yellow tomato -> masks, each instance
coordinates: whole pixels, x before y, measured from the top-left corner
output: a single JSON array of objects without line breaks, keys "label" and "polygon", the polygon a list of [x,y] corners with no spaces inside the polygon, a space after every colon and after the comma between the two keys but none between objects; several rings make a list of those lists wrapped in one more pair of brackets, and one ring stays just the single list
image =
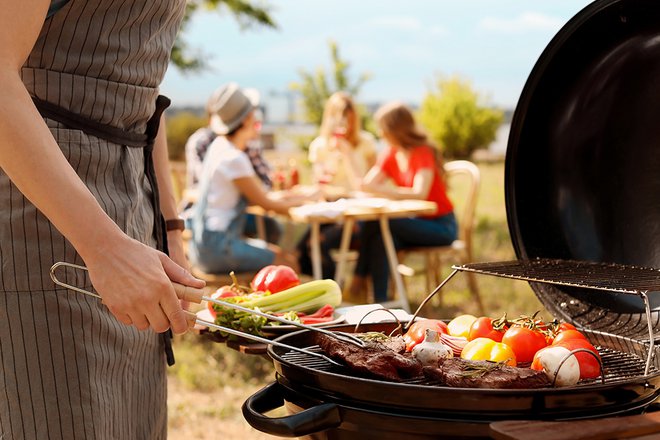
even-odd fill
[{"label": "yellow tomato", "polygon": [[460,315],[451,320],[448,324],[448,331],[451,336],[463,337],[467,338],[469,333],[470,328],[472,323],[478,318],[474,316],[469,314],[463,314],[465,315]]},{"label": "yellow tomato", "polygon": [[469,360],[480,360],[498,362],[502,362],[506,361],[506,364],[512,366],[516,366],[516,357],[511,347],[505,344],[496,342],[488,338],[477,338],[467,343],[461,353],[461,358]]}]

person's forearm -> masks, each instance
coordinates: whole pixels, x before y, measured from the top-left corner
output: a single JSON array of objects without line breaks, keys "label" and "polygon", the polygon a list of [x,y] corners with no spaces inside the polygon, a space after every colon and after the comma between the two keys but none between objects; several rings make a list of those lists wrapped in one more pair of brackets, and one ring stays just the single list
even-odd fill
[{"label": "person's forearm", "polygon": [[161,211],[165,219],[175,219],[178,215],[176,200],[174,195],[174,191],[171,178],[171,172],[168,154],[166,135],[165,117],[163,116],[161,119],[158,133],[155,141],[154,150],[154,164],[159,190],[159,199]]},{"label": "person's forearm", "polygon": [[7,68],[0,68],[0,81],[3,98],[0,102],[0,166],[16,186],[55,226],[74,246],[84,259],[92,255],[95,249],[102,249],[122,232],[104,212],[96,200],[67,161],[35,107],[17,72]]}]

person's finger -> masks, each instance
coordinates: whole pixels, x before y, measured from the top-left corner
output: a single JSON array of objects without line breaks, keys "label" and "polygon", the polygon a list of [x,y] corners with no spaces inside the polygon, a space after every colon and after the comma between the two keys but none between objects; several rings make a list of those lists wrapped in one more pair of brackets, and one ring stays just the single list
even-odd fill
[{"label": "person's finger", "polygon": [[201,280],[195,277],[187,270],[174,262],[166,254],[161,254],[160,259],[164,270],[170,280],[181,284],[197,288],[203,288],[206,284],[204,280]]},{"label": "person's finger", "polygon": [[149,325],[155,332],[160,333],[167,331],[170,327],[170,321],[167,314],[164,312],[160,306],[156,306],[149,309],[149,311],[146,317],[148,321]]},{"label": "person's finger", "polygon": [[122,323],[126,325],[131,325],[134,323],[133,322],[129,315],[125,314],[118,314],[120,315],[115,315],[118,320]]},{"label": "person's finger", "polygon": [[164,296],[161,300],[160,307],[164,315],[167,318],[169,326],[175,334],[181,334],[187,332],[188,326],[185,315],[180,302],[175,293],[173,288],[171,288],[171,295]]},{"label": "person's finger", "polygon": [[149,329],[150,327],[149,321],[145,315],[139,314],[135,313],[137,314],[132,314],[129,318],[132,322],[135,327],[139,330],[142,331]]}]

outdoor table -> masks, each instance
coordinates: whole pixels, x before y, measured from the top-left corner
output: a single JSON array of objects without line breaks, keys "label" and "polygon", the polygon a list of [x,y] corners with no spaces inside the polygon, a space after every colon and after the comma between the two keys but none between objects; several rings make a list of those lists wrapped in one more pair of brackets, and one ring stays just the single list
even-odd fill
[{"label": "outdoor table", "polygon": [[[373,220],[379,222],[388,260],[395,283],[398,300],[389,302],[388,305],[396,305],[409,312],[410,308],[408,303],[407,294],[402,277],[398,270],[398,258],[389,226],[389,220],[395,218],[415,217],[432,214],[437,210],[435,202],[420,200],[393,200],[368,197],[364,198],[343,199],[333,202],[322,202],[306,204],[289,210],[289,217],[291,221],[299,223],[309,224],[311,229],[310,244],[314,279],[322,279],[320,239],[320,225],[331,223],[343,223],[342,237],[338,255],[338,260],[335,275],[335,281],[342,286],[345,278],[347,258],[353,227],[356,221],[366,221]],[[263,216],[266,211],[257,207],[249,207],[248,211]]]}]

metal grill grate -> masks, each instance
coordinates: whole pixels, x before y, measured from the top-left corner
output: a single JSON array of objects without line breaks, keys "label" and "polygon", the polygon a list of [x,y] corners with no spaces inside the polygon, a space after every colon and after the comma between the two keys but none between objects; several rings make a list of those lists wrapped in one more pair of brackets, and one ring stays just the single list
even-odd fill
[{"label": "metal grill grate", "polygon": [[[636,355],[606,348],[598,346],[596,347],[601,357],[605,373],[604,377],[606,383],[610,383],[637,377],[644,376],[645,362]],[[318,371],[330,372],[354,377],[354,373],[347,368],[339,367],[335,366],[324,360],[295,351],[290,351],[282,354],[282,358],[286,361],[297,366],[309,368]],[[415,378],[407,380],[401,383],[414,385],[437,386],[443,386],[439,382],[423,378]],[[593,380],[584,380],[579,383],[583,385],[592,384],[599,384],[601,379]],[[305,348],[314,352],[323,353],[319,345]],[[657,371],[655,367],[651,367],[650,373]]]},{"label": "metal grill grate", "polygon": [[477,263],[453,266],[455,270],[472,272],[480,274],[544,283],[587,288],[638,295],[642,293],[660,291],[660,270],[652,268],[615,264],[567,260],[544,259],[540,259],[510,261],[490,263]]}]

